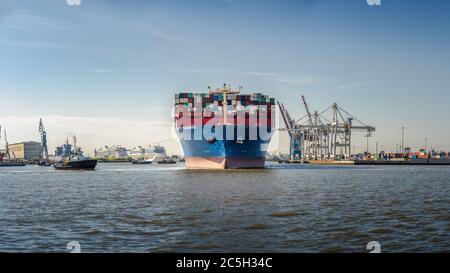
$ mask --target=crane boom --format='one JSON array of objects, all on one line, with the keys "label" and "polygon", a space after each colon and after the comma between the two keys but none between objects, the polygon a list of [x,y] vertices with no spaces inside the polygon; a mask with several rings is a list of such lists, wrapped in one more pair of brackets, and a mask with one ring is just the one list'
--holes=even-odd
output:
[{"label": "crane boom", "polygon": [[[6,154],[6,157],[7,155],[8,159],[12,158],[10,157],[9,146],[7,138],[7,133],[5,128],[4,130],[5,146],[6,152],[5,150]],[[1,131],[0,133],[1,135]]]},{"label": "crane boom", "polygon": [[290,137],[294,137],[292,135],[292,130],[291,126],[292,124],[292,120],[291,120],[289,115],[284,107],[284,105],[279,102],[277,102],[282,116],[284,122],[286,126],[286,130],[287,130]]},{"label": "crane boom", "polygon": [[290,145],[290,154],[291,158],[293,158],[297,155],[299,158],[301,155],[301,138],[300,136],[301,132],[297,132],[295,129],[295,122],[291,117],[288,112],[285,108],[283,104],[282,104],[278,101],[277,103],[279,107],[282,117],[286,127],[286,129],[289,135],[291,144]]},{"label": "crane boom", "polygon": [[311,126],[312,125],[313,125],[312,115],[311,115],[308,105],[304,96],[302,94],[302,100],[305,107],[305,109],[307,113],[308,118]]},{"label": "crane boom", "polygon": [[286,126],[286,130],[287,130],[290,137],[296,139],[299,143],[300,141],[300,139],[298,135],[293,133],[296,132],[295,126],[295,122],[291,117],[289,113],[285,108],[284,105],[279,102],[277,102],[280,109],[281,114],[284,122]]}]

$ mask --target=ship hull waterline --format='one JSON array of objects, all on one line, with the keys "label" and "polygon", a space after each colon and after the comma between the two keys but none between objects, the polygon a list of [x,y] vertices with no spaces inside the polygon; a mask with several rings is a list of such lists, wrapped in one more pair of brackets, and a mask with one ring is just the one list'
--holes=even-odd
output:
[{"label": "ship hull waterline", "polygon": [[0,162],[0,167],[22,167],[27,165],[25,163],[17,162]]},{"label": "ship hull waterline", "polygon": [[233,157],[221,158],[217,157],[213,158],[192,157],[190,158],[186,158],[186,167],[189,169],[250,169],[265,169],[265,157],[259,158],[243,158]]}]

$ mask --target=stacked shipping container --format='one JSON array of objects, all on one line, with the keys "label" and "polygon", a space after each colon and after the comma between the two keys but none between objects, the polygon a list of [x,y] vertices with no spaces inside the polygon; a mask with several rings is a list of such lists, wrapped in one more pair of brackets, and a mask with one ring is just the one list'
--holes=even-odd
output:
[{"label": "stacked shipping container", "polygon": [[181,93],[175,95],[175,119],[178,124],[190,124],[194,124],[194,120],[202,119],[202,126],[213,119],[217,119],[213,122],[221,123],[224,119],[224,113],[226,108],[227,114],[226,124],[245,125],[239,123],[245,122],[246,125],[258,125],[271,126],[275,103],[275,99],[260,93],[256,93],[248,95],[243,95],[236,93],[231,93],[227,94],[221,93]]}]

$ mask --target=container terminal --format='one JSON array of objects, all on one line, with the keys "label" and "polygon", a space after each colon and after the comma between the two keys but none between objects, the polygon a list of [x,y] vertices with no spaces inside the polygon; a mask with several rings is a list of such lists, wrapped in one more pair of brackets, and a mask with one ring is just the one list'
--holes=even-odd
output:
[{"label": "container terminal", "polygon": [[[322,111],[312,111],[304,96],[299,100],[306,113],[298,119],[293,119],[283,103],[260,93],[240,94],[240,90],[233,90],[225,84],[224,87],[204,93],[180,93],[175,96],[176,117],[175,122],[179,136],[189,128],[183,125],[188,115],[183,117],[182,108],[193,113],[191,120],[200,120],[200,127],[204,127],[206,123],[213,122],[213,128],[226,127],[235,121],[238,128],[237,110],[249,106],[262,107],[271,113],[263,118],[251,119],[247,114],[241,121],[246,129],[245,135],[249,134],[248,127],[253,125],[257,127],[266,126],[272,135],[274,116],[272,107],[277,105],[284,125],[279,131],[287,133],[289,137],[289,153],[276,155],[268,153],[262,145],[268,145],[270,140],[248,141],[240,138],[235,129],[232,141],[220,141],[216,139],[203,139],[199,141],[181,140],[185,156],[167,155],[165,148],[157,143],[128,149],[119,145],[104,146],[94,150],[94,159],[102,163],[132,163],[139,164],[185,162],[188,167],[197,168],[263,168],[266,160],[283,164],[357,165],[450,165],[450,153],[423,148],[416,152],[405,146],[403,141],[396,153],[390,153],[383,151],[369,152],[369,141],[376,128],[363,122],[336,103]],[[48,153],[47,134],[41,118],[38,129],[40,141],[28,141],[9,144],[6,129],[0,126],[0,143],[4,142],[4,148],[0,150],[0,167],[24,166],[28,164],[37,164],[47,166],[61,161],[66,151],[67,145],[57,146],[53,156]],[[367,144],[366,152],[356,154],[352,148],[356,132],[364,133]],[[200,103],[201,109],[205,108],[201,117],[195,116],[196,101]],[[246,147],[252,142],[259,148]],[[228,143],[226,147],[220,143]],[[218,149],[208,149],[214,146]]]},{"label": "container terminal", "polygon": [[[290,144],[290,149],[287,158],[279,159],[279,163],[303,163],[327,165],[450,165],[450,153],[431,151],[427,151],[427,149],[422,149],[418,152],[412,152],[411,148],[405,147],[403,139],[400,152],[394,153],[387,153],[383,151],[372,154],[369,151],[369,140],[377,128],[366,124],[335,103],[321,112],[315,111],[312,113],[304,95],[300,97],[306,114],[298,119],[293,119],[283,103],[277,102],[282,116],[285,127],[279,131],[287,131],[289,136]],[[366,152],[362,154],[353,154],[352,147],[353,136],[356,131],[364,132],[367,144]]]}]

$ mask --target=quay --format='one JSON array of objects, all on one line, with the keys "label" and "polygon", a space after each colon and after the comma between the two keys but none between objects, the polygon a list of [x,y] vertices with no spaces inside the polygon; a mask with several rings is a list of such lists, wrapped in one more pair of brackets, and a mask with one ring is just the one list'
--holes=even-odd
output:
[{"label": "quay", "polygon": [[415,159],[413,160],[353,160],[336,160],[338,161],[330,160],[280,160],[279,163],[282,164],[300,164],[323,165],[381,165],[385,166],[389,165],[396,166],[418,166],[422,165],[433,166],[450,166],[450,159]]}]

